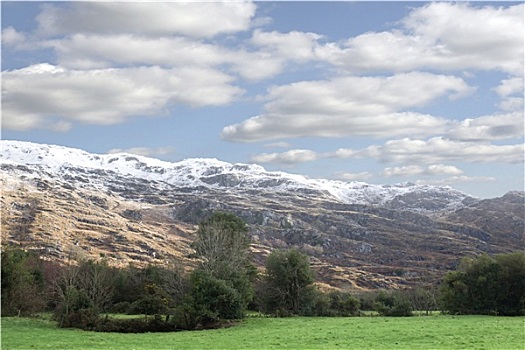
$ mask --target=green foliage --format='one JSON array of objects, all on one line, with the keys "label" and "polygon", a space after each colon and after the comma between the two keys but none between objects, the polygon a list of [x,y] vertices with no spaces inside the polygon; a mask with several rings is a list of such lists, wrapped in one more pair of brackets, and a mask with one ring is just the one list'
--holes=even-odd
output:
[{"label": "green foliage", "polygon": [[444,277],[440,289],[440,303],[443,310],[456,314],[482,314],[525,315],[525,253],[514,253],[499,255],[493,258],[485,254],[475,259],[471,258],[464,258],[456,271],[448,272]]},{"label": "green foliage", "polygon": [[303,307],[302,315],[306,316],[344,317],[359,315],[359,300],[349,293],[334,290],[327,293],[318,290],[314,290],[314,298],[312,298],[313,303],[310,304],[310,307]]},{"label": "green foliage", "polygon": [[414,310],[425,311],[427,315],[433,310],[437,309],[436,292],[435,287],[422,288],[424,287],[417,287],[406,292],[411,305]]},{"label": "green foliage", "polygon": [[289,315],[300,314],[303,308],[311,306],[315,296],[312,285],[314,281],[314,275],[307,256],[295,249],[284,251],[278,250],[271,253],[268,257],[266,263],[266,271],[265,282],[263,290],[263,309],[265,312],[284,316]]},{"label": "green foliage", "polygon": [[373,304],[374,310],[378,312],[382,316],[412,316],[412,306],[408,298],[407,294],[400,291],[380,291],[377,295],[375,299]]},{"label": "green foliage", "polygon": [[1,259],[1,312],[2,316],[13,315],[29,315],[44,309],[46,302],[44,295],[44,276],[43,267],[41,262],[36,255],[16,248],[7,248],[2,252]]},{"label": "green foliage", "polygon": [[513,316],[518,315],[525,315],[525,253],[513,253],[509,254],[504,254],[496,255],[495,258],[500,267],[498,278],[498,287],[497,300],[498,310],[500,314]]},{"label": "green foliage", "polygon": [[171,332],[180,330],[177,325],[161,318],[160,315],[156,315],[151,318],[141,318],[123,319],[107,318],[99,319],[97,324],[94,330],[98,332],[107,332],[130,333],[162,332]]},{"label": "green foliage", "polygon": [[130,306],[129,313],[138,314],[150,315],[161,314],[167,314],[170,301],[170,297],[165,290],[156,284],[152,283],[144,286],[144,290],[139,299],[137,300]]},{"label": "green foliage", "polygon": [[241,319],[244,315],[244,309],[245,305],[243,297],[237,289],[233,287],[232,283],[226,280],[220,279],[215,277],[203,270],[195,270],[191,276],[192,286],[191,301],[193,309],[196,313],[193,317],[197,319],[198,323],[205,325],[223,319]]},{"label": "green foliage", "polygon": [[245,309],[253,297],[252,282],[256,275],[256,269],[250,261],[248,250],[251,239],[246,225],[241,219],[230,213],[216,213],[201,223],[197,232],[197,237],[193,244],[196,251],[196,256],[201,259],[201,263],[191,276],[191,298],[182,308],[185,314],[191,317],[185,317],[199,324],[209,324],[220,319],[238,319],[243,317]]}]

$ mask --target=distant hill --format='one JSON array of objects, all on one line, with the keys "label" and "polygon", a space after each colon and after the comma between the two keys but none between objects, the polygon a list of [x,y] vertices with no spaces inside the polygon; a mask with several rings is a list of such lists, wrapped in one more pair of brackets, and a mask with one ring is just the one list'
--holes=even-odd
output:
[{"label": "distant hill", "polygon": [[256,262],[262,265],[266,256],[272,249],[296,246],[309,254],[322,282],[343,288],[360,289],[393,287],[398,288],[420,280],[431,281],[456,265],[463,256],[483,253],[501,253],[524,249],[525,192],[511,192],[500,198],[480,200],[449,187],[421,186],[409,183],[394,185],[373,185],[360,182],[347,182],[312,179],[281,172],[269,172],[257,165],[232,164],[212,159],[190,159],[174,163],[128,154],[111,154],[99,155],[64,147],[15,141],[0,141],[2,149],[0,160],[2,245],[18,245],[38,251],[48,259],[67,260],[80,255],[99,259],[103,258],[114,264],[162,262],[174,257],[189,263],[190,247],[196,224],[215,211],[227,211],[236,214],[248,223],[253,237],[252,249]]}]

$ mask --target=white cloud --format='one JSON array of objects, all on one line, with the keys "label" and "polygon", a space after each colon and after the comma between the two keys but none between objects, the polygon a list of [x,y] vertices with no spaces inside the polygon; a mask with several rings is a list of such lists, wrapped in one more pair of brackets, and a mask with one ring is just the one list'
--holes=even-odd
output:
[{"label": "white cloud", "polygon": [[[3,72],[3,118],[5,127],[21,130],[27,130],[33,128],[41,128],[45,119],[58,118],[62,120],[104,125],[120,123],[130,116],[153,115],[163,114],[168,107],[174,104],[183,104],[194,106],[225,105],[237,97],[243,92],[238,88],[230,84],[233,78],[217,71],[201,68],[163,69],[159,67],[148,67],[90,70],[69,70],[46,64],[29,66],[25,69]],[[34,121],[21,123],[24,119]]]},{"label": "white cloud", "polygon": [[110,35],[77,33],[64,38],[45,41],[39,44],[43,46],[52,47],[55,51],[61,66],[73,69],[91,69],[111,67],[117,65],[144,65],[148,66],[157,65],[172,67],[185,67],[189,66],[208,67],[218,67],[226,65],[230,71],[238,74],[242,77],[249,80],[258,80],[271,77],[281,72],[284,68],[285,61],[267,52],[249,51],[242,49],[230,49],[226,47],[201,41],[193,38],[170,36],[153,37],[131,34],[124,34]]},{"label": "white cloud", "polygon": [[265,153],[253,156],[250,160],[256,163],[274,163],[288,165],[299,163],[308,162],[316,160],[320,157],[316,152],[309,150],[295,149],[280,153]]},{"label": "white cloud", "polygon": [[520,4],[506,8],[497,8],[489,6],[478,8],[462,3],[435,2],[415,9],[401,21],[404,30],[394,30],[387,32],[369,32],[350,39],[342,46],[331,44],[323,48],[320,54],[326,60],[351,72],[375,71],[379,70],[398,72],[420,69],[460,70],[467,69],[498,70],[519,76],[523,76],[524,36],[523,20],[524,6]]},{"label": "white cloud", "polygon": [[281,141],[280,142],[276,142],[263,145],[263,147],[268,148],[290,148],[291,146],[291,144],[287,142]]},{"label": "white cloud", "polygon": [[425,141],[426,140],[401,139],[388,141],[382,146],[375,145],[353,153],[353,157],[370,157],[386,163],[437,163],[446,161],[481,162],[523,163],[524,144],[508,145],[497,145],[482,143],[457,141],[445,139],[441,137],[435,137]]},{"label": "white cloud", "polygon": [[344,172],[338,172],[334,174],[335,178],[340,180],[349,181],[364,181],[369,179],[373,177],[373,174],[369,172],[352,173]]},{"label": "white cloud", "polygon": [[432,40],[434,44],[439,45],[449,52],[456,64],[491,69],[498,68],[504,71],[517,74],[523,74],[524,34],[524,5],[520,4],[506,8],[500,7],[485,6],[481,8],[475,8],[466,3],[456,3],[436,2],[415,10],[402,22],[415,34]]},{"label": "white cloud", "polygon": [[445,179],[433,180],[417,180],[415,184],[422,185],[448,186],[450,186],[459,183],[481,183],[494,182],[498,180],[494,177],[482,176],[468,176],[462,175],[460,176],[453,176]]},{"label": "white cloud", "polygon": [[109,2],[74,2],[65,4],[55,5],[46,4],[41,12],[37,17],[40,35],[46,36],[67,35],[74,33],[89,33],[112,34],[132,33],[143,35],[182,35],[192,37],[212,37],[219,34],[233,33],[249,29],[257,6],[250,2],[137,2],[133,3]]},{"label": "white cloud", "polygon": [[506,97],[500,102],[498,106],[503,110],[508,111],[523,110],[524,105],[524,101],[523,97]]},{"label": "white cloud", "polygon": [[110,154],[123,153],[128,153],[143,156],[149,157],[156,156],[161,156],[171,154],[175,151],[172,147],[161,147],[157,148],[139,147],[134,147],[127,149],[121,149],[117,148],[111,149],[106,153]]},{"label": "white cloud", "polygon": [[452,124],[449,132],[448,133],[448,137],[452,139],[466,141],[488,141],[493,140],[519,138],[524,135],[524,122],[523,111],[505,114],[485,116],[466,119],[460,122]]},{"label": "white cloud", "polygon": [[283,59],[299,61],[307,61],[316,59],[315,49],[319,46],[318,41],[323,36],[313,33],[307,33],[295,31],[287,33],[280,33],[275,31],[271,32],[264,32],[260,30],[255,30],[252,37],[251,42],[254,45],[259,47],[263,50],[271,53],[275,56],[282,57]]},{"label": "white cloud", "polygon": [[503,99],[498,106],[503,110],[508,111],[519,111],[523,112],[524,102],[524,81],[523,77],[513,77],[508,79],[502,80],[501,84],[493,90]]},{"label": "white cloud", "polygon": [[385,137],[392,136],[425,135],[445,130],[446,120],[428,115],[411,112],[400,112],[404,109],[422,106],[439,97],[446,95],[450,97],[466,94],[473,90],[459,77],[432,74],[428,73],[413,72],[386,77],[343,77],[322,81],[307,81],[271,88],[266,98],[268,101],[265,106],[266,113],[246,120],[241,123],[225,127],[222,136],[228,140],[245,142],[290,137],[320,136],[327,137],[360,136]]},{"label": "white cloud", "polygon": [[381,175],[385,177],[400,176],[423,176],[446,175],[459,175],[463,173],[463,171],[454,166],[448,165],[439,164],[435,165],[431,165],[425,168],[418,165],[412,165],[397,167],[388,167],[384,169]]},{"label": "white cloud", "polygon": [[[506,145],[497,145],[475,142],[468,142],[451,140],[440,137],[434,137],[428,140],[418,140],[406,138],[387,141],[384,145],[374,145],[358,150],[342,148],[332,152],[321,153],[310,150],[299,149],[280,153],[265,153],[251,157],[254,162],[267,163],[293,164],[329,158],[337,158],[344,159],[353,158],[358,159],[371,158],[386,163],[412,164],[400,167],[389,168],[383,173],[389,176],[401,174],[405,175],[416,174],[436,175],[441,174],[457,175],[461,174],[461,170],[453,166],[440,164],[442,162],[494,163],[522,163],[524,159],[524,144]],[[416,164],[432,164],[425,169]]]},{"label": "white cloud", "polygon": [[502,97],[512,96],[518,94],[523,96],[524,86],[524,77],[513,77],[511,78],[502,80],[500,85],[494,89],[496,93]]},{"label": "white cloud", "polygon": [[17,31],[11,26],[8,27],[2,30],[1,40],[3,45],[12,46],[16,46],[21,44],[25,42],[26,38],[24,34]]}]

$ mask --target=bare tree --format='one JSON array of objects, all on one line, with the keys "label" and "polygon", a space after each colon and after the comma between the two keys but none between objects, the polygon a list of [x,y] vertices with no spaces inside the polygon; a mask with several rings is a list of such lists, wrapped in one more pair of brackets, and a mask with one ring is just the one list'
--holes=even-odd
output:
[{"label": "bare tree", "polygon": [[245,269],[248,263],[248,248],[251,241],[246,224],[239,218],[232,214],[226,213],[216,213],[210,218],[202,222],[199,226],[197,233],[197,238],[193,245],[196,251],[197,256],[202,259],[202,269],[220,277],[222,270],[241,270]]},{"label": "bare tree", "polygon": [[96,263],[92,261],[86,261],[81,264],[78,282],[78,286],[85,294],[92,308],[98,313],[105,310],[111,300],[113,294],[114,286],[112,282],[114,275],[115,275],[110,267],[105,263]]}]

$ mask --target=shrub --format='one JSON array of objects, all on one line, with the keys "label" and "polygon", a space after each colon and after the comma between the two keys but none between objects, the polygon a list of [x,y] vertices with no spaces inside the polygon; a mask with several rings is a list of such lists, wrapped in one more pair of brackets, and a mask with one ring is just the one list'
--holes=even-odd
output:
[{"label": "shrub", "polygon": [[244,303],[243,296],[225,280],[219,279],[215,277],[203,270],[195,270],[191,275],[192,285],[191,306],[187,309],[197,321],[203,325],[222,319],[241,319],[244,315]]},{"label": "shrub", "polygon": [[113,305],[110,310],[111,313],[122,314],[126,314],[130,312],[130,308],[131,304],[130,302],[124,301],[125,302],[120,302]]},{"label": "shrub", "polygon": [[410,301],[400,292],[392,292],[380,291],[377,295],[373,304],[375,312],[376,311],[383,316],[413,316],[412,312],[413,310]]},{"label": "shrub", "polygon": [[110,318],[100,319],[95,329],[93,330],[100,332],[136,333],[155,332],[170,332],[180,330],[177,325],[167,320],[163,320],[160,315],[156,315],[152,318],[116,319]]},{"label": "shrub", "polygon": [[86,309],[81,309],[77,311],[70,313],[62,315],[62,319],[59,325],[63,328],[77,328],[85,330],[95,330],[99,322],[99,315],[91,308]]}]

